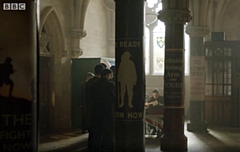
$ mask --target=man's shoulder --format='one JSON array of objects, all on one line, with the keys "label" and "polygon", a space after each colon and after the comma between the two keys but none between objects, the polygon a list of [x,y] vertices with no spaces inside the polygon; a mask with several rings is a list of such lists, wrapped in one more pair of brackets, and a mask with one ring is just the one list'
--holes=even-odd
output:
[{"label": "man's shoulder", "polygon": [[157,98],[158,102],[163,102],[164,99],[163,96],[160,96]]},{"label": "man's shoulder", "polygon": [[115,83],[111,81],[106,82],[111,86],[114,87],[115,85]]},{"label": "man's shoulder", "polygon": [[96,81],[96,83],[100,83],[112,85],[115,85],[115,83],[104,78],[100,78],[100,79]]},{"label": "man's shoulder", "polygon": [[90,85],[97,81],[98,80],[100,79],[97,77],[93,77],[93,78],[88,81],[87,81],[86,85]]},{"label": "man's shoulder", "polygon": [[88,81],[90,82],[94,82],[100,79],[99,77],[93,77],[93,78]]},{"label": "man's shoulder", "polygon": [[110,84],[115,85],[115,82],[111,81],[108,81]]},{"label": "man's shoulder", "polygon": [[163,96],[159,96],[158,99],[163,99]]}]

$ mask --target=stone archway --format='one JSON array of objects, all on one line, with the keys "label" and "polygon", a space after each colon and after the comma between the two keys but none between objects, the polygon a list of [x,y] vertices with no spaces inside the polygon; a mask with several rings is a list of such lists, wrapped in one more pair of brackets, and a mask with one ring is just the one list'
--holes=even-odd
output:
[{"label": "stone archway", "polygon": [[[43,49],[44,45],[48,42],[50,42],[52,45],[49,47],[51,48],[53,52],[48,52],[49,53],[53,55],[54,53],[54,56],[63,57],[67,55],[65,51],[65,44],[64,33],[59,19],[58,15],[56,11],[52,6],[48,6],[41,12],[40,21],[40,31],[39,29],[40,35],[40,48]],[[47,52],[43,52],[42,51],[44,50],[40,50],[40,55],[46,55]],[[58,45],[53,45],[56,44]]]},{"label": "stone archway", "polygon": [[[40,128],[44,134],[46,129],[49,133],[51,130],[55,130],[58,125],[58,121],[55,116],[61,111],[60,107],[63,107],[62,96],[62,77],[58,77],[62,74],[63,67],[62,66],[62,57],[67,57],[67,52],[65,48],[65,41],[64,34],[58,15],[56,11],[53,7],[49,6],[44,8],[40,16],[39,41],[40,39],[40,66],[39,79],[40,85],[39,83],[40,88],[39,93],[40,103]],[[46,123],[44,126],[41,122]]]}]

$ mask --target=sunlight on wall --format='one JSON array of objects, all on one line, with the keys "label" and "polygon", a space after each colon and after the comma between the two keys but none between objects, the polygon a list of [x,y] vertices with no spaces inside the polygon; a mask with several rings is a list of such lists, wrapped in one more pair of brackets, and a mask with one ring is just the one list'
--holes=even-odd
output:
[{"label": "sunlight on wall", "polygon": [[[156,21],[149,23],[146,24],[145,29],[145,74],[148,75],[164,75],[164,68],[165,48],[165,27],[164,23],[159,20],[156,20]],[[157,12],[159,12],[162,8],[162,4],[159,0],[156,0],[152,1],[148,1],[147,3],[146,12],[150,12],[152,13],[146,13],[146,18],[153,18],[154,15],[157,16]],[[185,36],[185,75],[189,75],[189,36],[185,33],[184,38]],[[153,12],[154,11],[155,11],[155,15]]]}]

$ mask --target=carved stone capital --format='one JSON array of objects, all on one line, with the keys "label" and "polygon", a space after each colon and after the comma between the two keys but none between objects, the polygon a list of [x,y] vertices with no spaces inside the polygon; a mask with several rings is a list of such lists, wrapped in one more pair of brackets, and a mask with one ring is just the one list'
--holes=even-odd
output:
[{"label": "carved stone capital", "polygon": [[164,9],[166,10],[162,10],[157,13],[159,13],[158,18],[160,20],[166,23],[181,24],[185,24],[187,22],[191,21],[192,17],[192,15],[191,11],[187,10],[173,9]]},{"label": "carved stone capital", "polygon": [[72,38],[76,38],[80,39],[86,36],[87,34],[85,30],[81,29],[72,29],[71,32],[71,36]]},{"label": "carved stone capital", "polygon": [[204,37],[210,34],[210,28],[206,26],[199,26],[187,25],[186,29],[186,33],[191,37]]},{"label": "carved stone capital", "polygon": [[71,54],[72,58],[77,58],[83,54],[83,53],[82,49],[78,48],[80,49],[72,49]]}]

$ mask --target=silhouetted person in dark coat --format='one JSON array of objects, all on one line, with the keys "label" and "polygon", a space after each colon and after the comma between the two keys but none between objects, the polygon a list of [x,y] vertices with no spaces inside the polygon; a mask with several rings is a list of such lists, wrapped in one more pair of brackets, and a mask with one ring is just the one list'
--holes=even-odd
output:
[{"label": "silhouetted person in dark coat", "polygon": [[92,132],[94,133],[93,146],[93,151],[96,152],[106,151],[107,152],[114,152],[115,150],[115,119],[115,84],[109,80],[112,76],[112,71],[109,69],[103,69],[101,73],[101,78],[92,85],[92,94],[94,106],[92,124]]},{"label": "silhouetted person in dark coat", "polygon": [[14,73],[13,67],[11,63],[12,59],[9,57],[6,58],[4,63],[0,64],[0,86],[4,86],[2,85],[5,84],[10,85],[9,92],[9,97],[13,96],[12,95],[13,88],[14,84],[12,80],[10,79],[10,75]]},{"label": "silhouetted person in dark coat", "polygon": [[111,81],[115,83],[116,85],[116,70],[115,72],[116,67],[115,66],[111,66],[110,68],[112,71],[112,76]]},{"label": "silhouetted person in dark coat", "polygon": [[85,98],[86,102],[86,106],[87,122],[87,129],[89,133],[88,142],[88,147],[91,151],[92,148],[92,144],[93,146],[92,141],[93,135],[91,130],[92,122],[92,113],[94,105],[92,99],[91,88],[93,83],[100,79],[101,73],[101,72],[104,68],[104,66],[100,64],[99,64],[94,67],[95,75],[95,76],[86,83],[86,90],[85,94],[86,92]]},{"label": "silhouetted person in dark coat", "polygon": [[85,97],[86,93],[86,83],[95,76],[94,75],[92,72],[87,72],[86,77],[86,78],[82,83],[81,81],[80,88],[80,106],[82,114],[82,118],[81,125],[82,133],[86,133],[87,131],[87,114],[86,99]]}]

